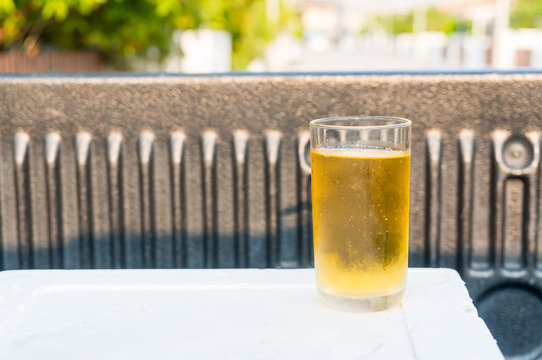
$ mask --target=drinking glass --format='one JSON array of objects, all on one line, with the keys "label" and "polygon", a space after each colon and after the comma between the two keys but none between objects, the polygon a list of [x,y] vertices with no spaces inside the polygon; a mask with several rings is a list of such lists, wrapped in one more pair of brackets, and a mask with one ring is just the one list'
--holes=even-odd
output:
[{"label": "drinking glass", "polygon": [[338,117],[313,120],[310,125],[312,198],[313,202],[314,251],[317,288],[324,302],[332,308],[348,311],[376,311],[388,309],[400,302],[406,286],[408,255],[411,121],[403,118],[370,116],[366,117]]}]

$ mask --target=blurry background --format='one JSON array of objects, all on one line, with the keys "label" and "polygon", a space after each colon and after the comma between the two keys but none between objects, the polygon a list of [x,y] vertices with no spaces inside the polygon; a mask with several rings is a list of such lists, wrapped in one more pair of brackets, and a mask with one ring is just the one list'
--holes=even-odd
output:
[{"label": "blurry background", "polygon": [[119,72],[123,71],[205,73],[240,71],[266,72],[299,71],[453,70],[542,68],[542,0],[215,0],[0,0],[0,73],[48,72]]}]

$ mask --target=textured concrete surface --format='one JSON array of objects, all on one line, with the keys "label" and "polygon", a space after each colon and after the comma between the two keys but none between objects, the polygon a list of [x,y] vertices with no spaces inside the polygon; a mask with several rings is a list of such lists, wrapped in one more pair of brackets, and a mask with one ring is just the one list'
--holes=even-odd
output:
[{"label": "textured concrete surface", "polygon": [[[33,268],[246,267],[302,267],[311,266],[310,171],[307,154],[308,122],[315,118],[345,115],[384,115],[406,117],[413,121],[413,146],[410,265],[458,268],[479,308],[485,311],[505,355],[536,354],[542,349],[533,335],[542,331],[542,252],[540,228],[540,133],[542,129],[542,74],[425,75],[293,75],[193,77],[177,76],[29,76],[0,78],[0,228],[3,269]],[[522,314],[523,318],[489,316],[511,305],[510,314]],[[525,336],[511,336],[504,328],[525,332]]]}]

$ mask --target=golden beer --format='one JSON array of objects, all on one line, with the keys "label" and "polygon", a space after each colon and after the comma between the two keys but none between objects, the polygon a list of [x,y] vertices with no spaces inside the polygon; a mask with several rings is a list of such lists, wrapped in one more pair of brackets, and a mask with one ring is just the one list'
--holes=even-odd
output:
[{"label": "golden beer", "polygon": [[337,295],[345,297],[362,298],[380,297],[402,293],[405,288],[408,257],[409,191],[410,173],[410,151],[363,148],[336,147],[311,150],[314,245],[315,266],[318,288],[324,294]]}]

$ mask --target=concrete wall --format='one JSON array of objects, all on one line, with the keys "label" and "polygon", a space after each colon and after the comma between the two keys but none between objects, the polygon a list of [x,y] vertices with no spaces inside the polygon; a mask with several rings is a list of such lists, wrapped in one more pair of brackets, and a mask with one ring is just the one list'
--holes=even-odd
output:
[{"label": "concrete wall", "polygon": [[[308,155],[308,122],[315,118],[343,115],[388,115],[406,117],[413,121],[413,145],[410,266],[454,267],[460,271],[480,311],[507,354],[536,355],[540,348],[535,334],[542,330],[542,239],[540,215],[540,135],[542,131],[542,74],[360,75],[181,76],[98,76],[0,77],[0,217],[1,265],[3,269],[36,268],[247,267],[304,267],[312,265],[310,170]],[[522,336],[512,329],[522,329]]]}]

